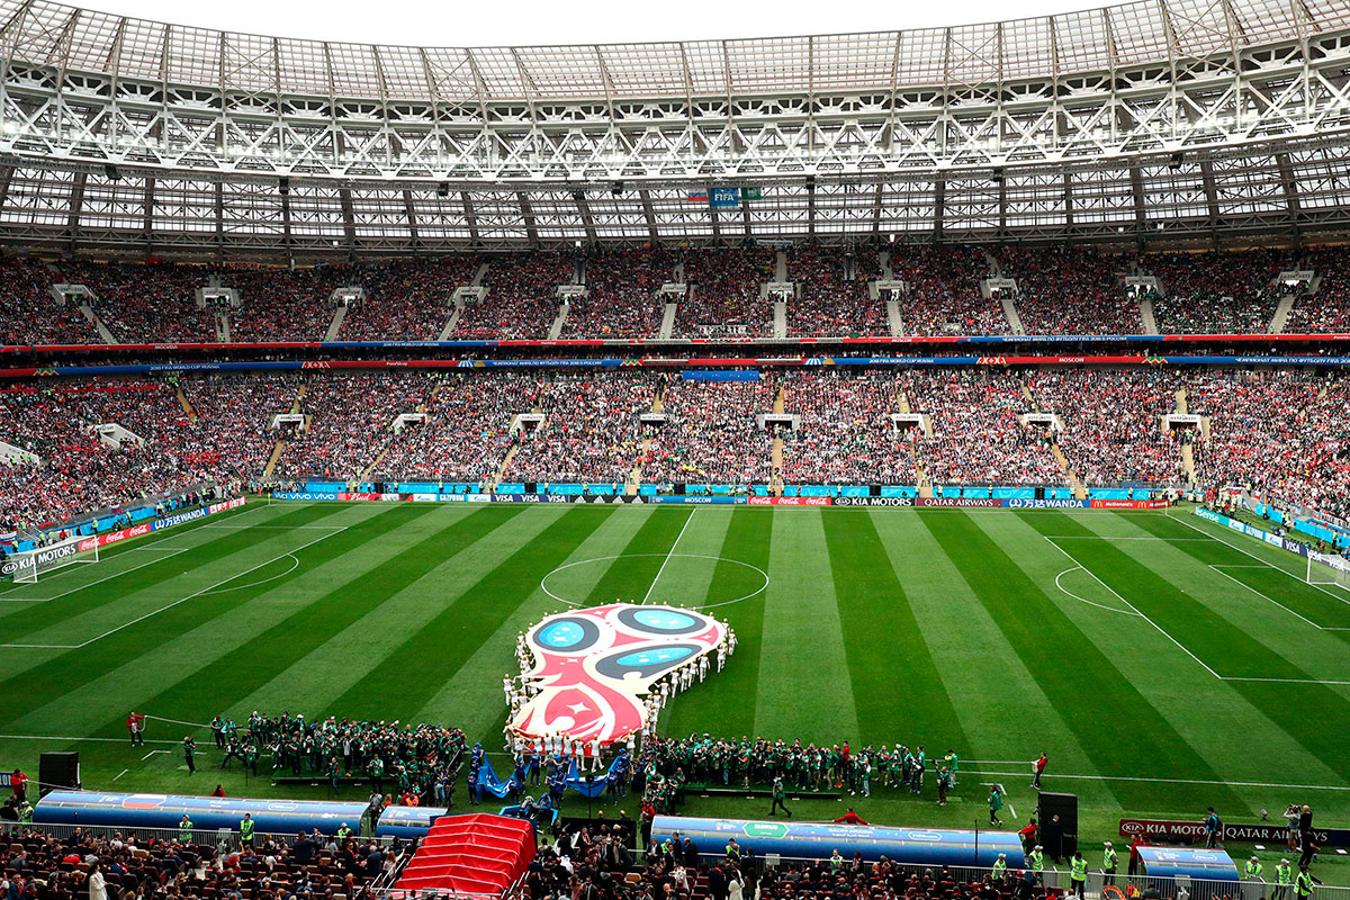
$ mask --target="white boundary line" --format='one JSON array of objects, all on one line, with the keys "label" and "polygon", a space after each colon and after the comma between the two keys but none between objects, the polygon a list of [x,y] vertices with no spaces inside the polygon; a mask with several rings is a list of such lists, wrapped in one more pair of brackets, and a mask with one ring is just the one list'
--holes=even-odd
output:
[{"label": "white boundary line", "polygon": [[[757,573],[764,579],[762,585],[750,593],[734,598],[686,608],[697,610],[704,610],[739,603],[753,598],[765,592],[770,583],[770,577],[766,571],[755,565],[728,557],[699,554],[673,553],[670,558],[701,559],[728,563],[741,566]],[[568,599],[554,592],[547,584],[549,578],[563,571],[588,564],[615,560],[664,556],[660,553],[625,553],[577,560],[556,567],[547,573],[540,579],[539,588],[552,599],[574,608],[586,606],[585,602]]]},{"label": "white boundary line", "polygon": [[11,597],[6,594],[0,596],[0,602],[15,603],[43,603],[50,602],[97,585],[188,551],[194,548],[165,546],[158,543],[133,548],[126,552],[154,550],[166,550],[171,551],[164,556],[156,558],[135,566],[112,573],[96,580],[73,587],[67,590],[49,597],[35,598]]},{"label": "white boundary line", "polygon": [[1303,684],[1340,685],[1350,684],[1350,681],[1327,679],[1296,679],[1272,677],[1240,676],[1225,676],[1218,673],[1179,641],[1141,612],[1132,604],[1099,577],[1051,539],[1046,537],[1048,542],[1096,580],[1149,624],[1213,676],[1220,681],[1237,681]]},{"label": "white boundary line", "polygon": [[698,507],[696,505],[691,511],[679,533],[667,552],[665,557],[652,582],[639,605],[645,605],[654,590],[680,541],[693,519]]},{"label": "white boundary line", "polygon": [[1088,571],[1080,565],[1072,567],[1061,572],[1055,577],[1055,585],[1063,593],[1083,603],[1103,610],[1128,616],[1137,616],[1137,612],[1109,607],[1084,598],[1070,591],[1061,584],[1060,579],[1065,575],[1075,571]]},{"label": "white boundary line", "polygon": [[[1319,630],[1325,630],[1324,627],[1270,597],[1264,593],[1232,576],[1223,571],[1223,564],[1209,564],[1209,568],[1221,575],[1280,608],[1315,628]],[[1241,566],[1245,568],[1260,568],[1256,566]]]},{"label": "white boundary line", "polygon": [[[1044,776],[1046,780],[1065,779],[1092,781],[1111,781],[1177,784],[1249,787],[1350,792],[1350,785],[1333,785],[1291,784],[1241,781],[1165,778],[1138,776],[1126,776],[1071,774],[1052,773]],[[1024,777],[1026,772],[994,772],[962,768],[962,773],[994,777]]]},{"label": "white boundary line", "polygon": [[1343,603],[1350,604],[1350,600],[1332,593],[1315,584],[1310,584],[1294,572],[1260,557],[1237,545],[1217,535],[1208,532],[1183,519],[1173,516],[1166,512],[1164,516],[1210,539],[1223,544],[1255,560],[1264,566],[1280,572]]},{"label": "white boundary line", "polygon": [[67,645],[9,643],[0,644],[0,648],[19,649],[80,649],[118,632],[188,601],[210,593],[236,579],[294,554],[344,531],[351,526],[333,526],[334,530],[287,552],[278,554],[259,564],[235,573],[224,579],[164,606],[146,613],[102,633],[79,644]]},{"label": "white boundary line", "polygon": [[1046,540],[1074,563],[1094,578],[1113,595],[1132,610],[1137,615],[1158,631],[1194,661],[1217,679],[1223,680],[1223,677],[1191,651],[1183,644],[1158,625],[1150,618],[1142,613],[1132,604],[1066,550],[1047,537]]}]

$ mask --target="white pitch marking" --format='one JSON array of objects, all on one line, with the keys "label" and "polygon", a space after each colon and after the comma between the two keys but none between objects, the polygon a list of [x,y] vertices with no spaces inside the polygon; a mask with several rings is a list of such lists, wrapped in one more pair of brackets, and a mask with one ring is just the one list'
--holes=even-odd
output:
[{"label": "white pitch marking", "polygon": [[124,768],[118,775],[114,776],[112,780],[114,782],[118,780],[130,771]]},{"label": "white pitch marking", "polygon": [[[1280,603],[1262,592],[1224,572],[1222,564],[1210,564],[1209,568],[1226,578],[1245,588],[1260,597],[1275,605],[1308,624],[1322,631],[1324,627],[1312,621],[1299,613]],[[1249,568],[1257,568],[1253,566]]]},{"label": "white pitch marking", "polygon": [[1185,653],[1189,657],[1217,679],[1223,680],[1223,676],[1219,674],[1184,645],[1151,619],[1140,611],[1132,604],[1067,551],[1052,540],[1046,538],[1048,542],[1091,576],[1150,625]]},{"label": "white pitch marking", "polygon": [[[1137,776],[1120,776],[1052,773],[1044,776],[1048,781],[1057,778],[1092,781],[1115,781],[1149,783],[1230,786],[1272,788],[1295,790],[1314,790],[1344,792],[1350,792],[1350,785],[1285,784],[1281,783],[1165,778]],[[1026,774],[1023,772],[990,772],[970,769],[970,774],[1003,777],[1015,777]]]},{"label": "white pitch marking", "polygon": [[188,601],[209,593],[217,588],[221,587],[236,579],[301,551],[346,530],[348,526],[341,526],[338,530],[325,534],[290,551],[275,556],[261,563],[236,573],[209,586],[108,630],[79,644],[71,645],[27,644],[0,644],[0,648],[51,649],[80,649],[109,636]]},{"label": "white pitch marking", "polygon": [[1061,584],[1060,579],[1065,575],[1075,571],[1087,571],[1081,566],[1075,566],[1061,572],[1056,576],[1055,581],[1056,586],[1065,594],[1085,604],[1096,607],[1103,610],[1125,615],[1130,616],[1134,616],[1139,615],[1135,612],[1109,607],[1084,598],[1070,591]]},{"label": "white pitch marking", "polygon": [[142,757],[142,761],[146,761],[156,754],[167,754],[171,752],[168,750],[162,749],[150,750],[146,755]]},{"label": "white pitch marking", "polygon": [[[93,737],[85,737],[48,735],[0,734],[0,739],[7,740],[20,740],[70,742],[86,742],[127,743],[127,738]],[[159,739],[147,739],[145,743],[176,744],[180,741]]]},{"label": "white pitch marking", "polygon": [[78,592],[172,557],[192,548],[162,546],[158,544],[148,544],[139,547],[135,547],[126,552],[153,550],[169,550],[166,555],[129,568],[118,571],[96,580],[73,587],[67,590],[49,597],[35,598],[13,598],[6,596],[0,596],[0,602],[7,602],[16,603],[23,602],[44,603],[54,601],[70,594]]},{"label": "white pitch marking", "polygon": [[657,573],[642,600],[640,605],[644,605],[650,597],[654,589],[670,560],[675,550],[697,511],[697,507],[694,507],[691,511],[675,540],[669,549]]},{"label": "white pitch marking", "polygon": [[1166,517],[1210,539],[1223,544],[1255,560],[1264,566],[1273,569],[1299,581],[1343,603],[1350,604],[1350,600],[1332,593],[1317,585],[1308,583],[1298,575],[1281,566],[1276,565],[1250,552],[1246,549],[1220,537],[1210,533],[1184,520],[1166,513]]}]

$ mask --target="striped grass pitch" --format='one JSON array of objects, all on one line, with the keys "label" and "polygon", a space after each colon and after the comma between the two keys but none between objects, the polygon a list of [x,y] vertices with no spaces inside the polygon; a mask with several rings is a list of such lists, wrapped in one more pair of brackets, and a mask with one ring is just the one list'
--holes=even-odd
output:
[{"label": "striped grass pitch", "polygon": [[[1111,839],[1122,814],[1196,818],[1211,804],[1229,821],[1252,820],[1293,800],[1312,803],[1322,824],[1350,824],[1350,592],[1304,585],[1298,559],[1178,511],[1148,512],[469,505],[264,504],[115,548],[95,566],[75,567],[33,585],[0,587],[0,765],[34,770],[42,750],[79,749],[87,788],[207,792],[221,781],[231,795],[327,796],[325,787],[279,787],[220,768],[205,734],[201,773],[190,779],[174,743],[217,713],[245,719],[252,710],[460,724],[473,738],[493,742],[505,721],[500,687],[518,631],[566,606],[619,600],[705,607],[734,626],[741,641],[725,672],[673,701],[664,721],[665,732],[925,745],[930,757],[954,748],[963,758],[957,801],[947,806],[878,788],[872,798],[845,798],[872,821],[968,827],[986,823],[983,783],[1002,782],[1022,819],[1034,809],[1028,764],[1042,749],[1050,755],[1048,787],[1080,795],[1084,836]],[[768,812],[752,800],[692,796],[688,813],[753,817]],[[150,722],[151,756],[124,745],[123,719],[132,709],[158,717]],[[840,803],[801,800],[797,816],[832,819]]]}]

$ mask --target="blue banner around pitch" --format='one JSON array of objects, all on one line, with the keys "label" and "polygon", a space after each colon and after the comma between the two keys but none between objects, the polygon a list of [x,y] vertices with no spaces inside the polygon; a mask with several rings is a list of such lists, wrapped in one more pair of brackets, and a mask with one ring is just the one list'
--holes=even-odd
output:
[{"label": "blue banner around pitch", "polygon": [[41,824],[91,825],[176,829],[185,813],[197,830],[237,829],[244,814],[249,812],[258,832],[290,834],[315,829],[333,835],[343,823],[358,831],[366,803],[204,797],[175,795],[53,791],[44,796],[34,809],[33,822]]},{"label": "blue banner around pitch", "polygon": [[1160,847],[1140,847],[1138,851],[1147,875],[1158,877],[1170,877],[1187,876],[1211,880],[1238,881],[1237,867],[1226,851],[1219,849],[1203,849]]},{"label": "blue banner around pitch", "polygon": [[653,823],[653,840],[659,843],[676,833],[691,841],[700,854],[722,855],[731,837],[761,857],[770,853],[786,857],[826,859],[837,849],[847,859],[859,852],[864,860],[874,861],[883,856],[897,862],[921,865],[958,865],[991,867],[1000,854],[1005,854],[1008,867],[1016,869],[1025,865],[1021,843],[1016,833],[872,826],[854,826],[786,821],[763,821],[657,816]]}]

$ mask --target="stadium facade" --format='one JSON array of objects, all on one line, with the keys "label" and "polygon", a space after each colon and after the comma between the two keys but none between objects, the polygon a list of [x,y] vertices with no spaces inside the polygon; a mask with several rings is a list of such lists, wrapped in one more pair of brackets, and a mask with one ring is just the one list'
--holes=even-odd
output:
[{"label": "stadium facade", "polygon": [[[571,246],[578,242],[859,241],[878,234],[902,241],[1053,239],[1210,244],[1323,236],[1350,223],[1350,8],[1337,0],[1151,0],[1056,16],[935,29],[766,39],[543,47],[443,48],[336,43],[208,30],[111,15],[41,0],[0,0],[0,240],[30,246],[149,255],[312,256]],[[741,190],[735,205],[690,201],[720,187]]]}]

